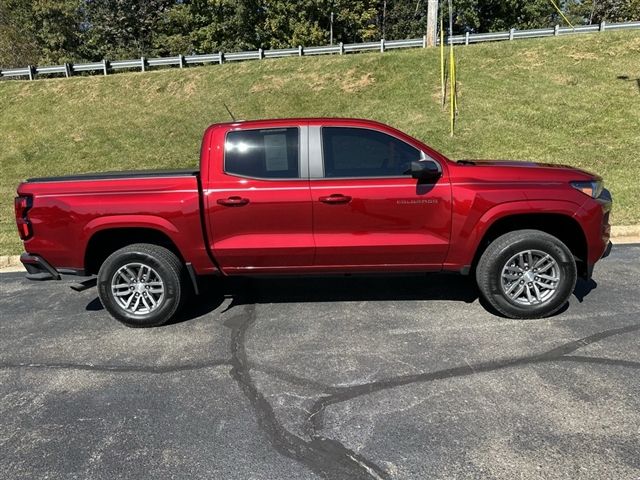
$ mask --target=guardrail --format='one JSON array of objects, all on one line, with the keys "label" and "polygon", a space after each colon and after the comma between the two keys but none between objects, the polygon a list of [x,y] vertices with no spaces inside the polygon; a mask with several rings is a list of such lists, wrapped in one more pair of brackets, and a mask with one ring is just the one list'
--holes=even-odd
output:
[{"label": "guardrail", "polygon": [[[258,60],[282,57],[356,53],[368,51],[384,51],[393,49],[426,47],[426,37],[415,39],[393,40],[380,39],[381,41],[308,47],[286,48],[282,49],[245,51],[225,53],[221,52],[209,54],[179,55],[173,57],[143,58],[128,60],[104,60],[97,62],[58,65],[54,66],[31,66],[0,70],[0,77],[34,80],[38,75],[61,74],[68,78],[77,72],[91,72],[106,75],[113,71],[138,69],[145,72],[149,67],[176,66],[180,68],[196,64],[220,64],[231,61]],[[527,38],[547,37],[628,29],[640,29],[640,21],[630,22],[576,26],[572,28],[556,26],[552,28],[545,28],[526,30],[509,29],[509,31],[474,34],[454,35],[446,38],[445,44],[464,45],[492,41],[506,41]]]}]

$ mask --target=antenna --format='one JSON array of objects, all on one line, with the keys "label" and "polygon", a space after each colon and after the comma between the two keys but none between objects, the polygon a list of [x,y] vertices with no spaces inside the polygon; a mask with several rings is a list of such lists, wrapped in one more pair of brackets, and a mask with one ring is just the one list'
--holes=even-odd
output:
[{"label": "antenna", "polygon": [[236,119],[226,104],[226,103],[223,102],[223,104],[226,110],[234,122],[236,121]]}]

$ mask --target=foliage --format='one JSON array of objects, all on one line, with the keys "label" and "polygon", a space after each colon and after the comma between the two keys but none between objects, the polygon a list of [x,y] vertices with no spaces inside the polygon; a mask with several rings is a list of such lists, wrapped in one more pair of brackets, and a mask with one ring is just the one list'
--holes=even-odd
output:
[{"label": "foliage", "polygon": [[0,2],[0,66],[23,66],[37,63],[41,57],[38,45],[36,41],[35,25],[33,19],[31,4],[31,0],[4,0]]},{"label": "foliage", "polygon": [[640,20],[640,0],[571,0],[567,2],[566,9],[570,15],[582,21],[581,23],[599,23],[603,21],[610,22],[614,22],[635,21]]},{"label": "foliage", "polygon": [[[426,30],[427,0],[235,0],[0,0],[0,67],[23,66],[29,64],[58,64],[63,62],[198,53],[317,45],[329,43],[332,11],[334,42],[349,43],[376,40],[383,37],[387,39],[413,38],[422,36]],[[454,0],[453,5],[454,33],[547,27],[564,22],[549,0]],[[594,22],[640,20],[640,0],[556,0],[574,24]],[[440,1],[441,11],[448,19],[448,1]]]}]

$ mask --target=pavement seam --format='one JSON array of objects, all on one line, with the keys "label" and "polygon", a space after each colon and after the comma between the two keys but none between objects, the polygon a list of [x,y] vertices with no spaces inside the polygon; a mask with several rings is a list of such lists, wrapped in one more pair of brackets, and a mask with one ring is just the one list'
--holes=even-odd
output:
[{"label": "pavement seam", "polygon": [[214,368],[226,365],[230,365],[230,360],[215,360],[213,361],[194,364],[159,366],[139,366],[82,364],[64,363],[59,364],[53,363],[0,363],[0,370],[13,369],[53,369],[70,370],[87,371],[109,373],[134,373],[157,374],[166,374],[205,369]]},{"label": "pavement seam", "polygon": [[598,363],[608,365],[616,365],[634,368],[640,368],[640,362],[635,362],[606,358],[574,356],[569,355],[581,348],[616,335],[640,331],[640,324],[633,324],[622,327],[603,331],[566,343],[540,354],[469,364],[436,371],[389,378],[373,382],[345,387],[333,387],[324,392],[311,408],[307,421],[313,432],[322,430],[324,422],[324,413],[327,407],[362,396],[397,387],[418,383],[422,383],[495,371],[507,368],[556,361],[575,361],[587,363]]},{"label": "pavement seam", "polygon": [[247,357],[245,345],[247,331],[252,327],[256,319],[255,304],[252,305],[244,299],[238,301],[234,300],[234,304],[243,306],[243,312],[225,321],[224,325],[232,329],[231,340],[231,375],[236,381],[252,406],[260,429],[265,432],[274,448],[281,454],[297,461],[324,478],[357,480],[388,479],[389,475],[380,467],[361,455],[347,448],[340,441],[324,438],[321,434],[314,435],[309,441],[290,432],[279,422],[271,405],[256,385],[250,373],[251,367]]}]

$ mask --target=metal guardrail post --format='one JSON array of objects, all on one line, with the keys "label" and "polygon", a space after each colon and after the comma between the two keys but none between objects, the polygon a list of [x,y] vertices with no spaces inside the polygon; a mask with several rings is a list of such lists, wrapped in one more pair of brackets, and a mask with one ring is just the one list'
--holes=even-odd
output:
[{"label": "metal guardrail post", "polygon": [[145,58],[143,55],[140,60],[141,70],[143,72],[145,72]]},{"label": "metal guardrail post", "polygon": [[343,42],[340,42],[339,45],[339,54],[342,55],[344,54],[344,46]]},{"label": "metal guardrail post", "polygon": [[509,31],[509,39],[511,42],[514,38],[514,36],[515,28],[511,28]]},{"label": "metal guardrail post", "polygon": [[69,63],[65,63],[64,65],[65,71],[65,76],[67,79],[71,75],[71,71]]},{"label": "metal guardrail post", "polygon": [[599,28],[600,33],[601,32],[605,31],[606,26],[606,22],[604,21],[605,20],[601,21]]},{"label": "metal guardrail post", "polygon": [[470,35],[468,31],[465,34],[465,45],[469,46],[469,39]]},{"label": "metal guardrail post", "polygon": [[102,60],[103,70],[103,74],[106,76],[108,73],[108,68],[106,59],[104,59]]},{"label": "metal guardrail post", "polygon": [[178,57],[179,63],[179,67],[182,68],[184,67],[184,56],[181,54],[179,54]]},{"label": "metal guardrail post", "polygon": [[380,51],[382,54],[385,50],[385,41],[383,37],[380,41]]},{"label": "metal guardrail post", "polygon": [[223,64],[224,60],[224,53],[220,51],[218,52],[219,54],[219,64]]},{"label": "metal guardrail post", "polygon": [[554,36],[558,36],[559,34],[559,27],[560,29],[559,25],[555,25],[554,30]]},{"label": "metal guardrail post", "polygon": [[422,40],[422,48],[426,48],[427,44],[427,36],[425,35],[423,35]]},{"label": "metal guardrail post", "polygon": [[32,65],[28,65],[27,70],[28,68],[28,72],[29,80],[34,80],[34,68]]},{"label": "metal guardrail post", "polygon": [[298,54],[299,56],[303,56],[303,48],[300,44],[298,47]]},{"label": "metal guardrail post", "polygon": [[264,52],[262,48],[259,48],[258,51],[258,57],[260,60],[264,58]]}]

